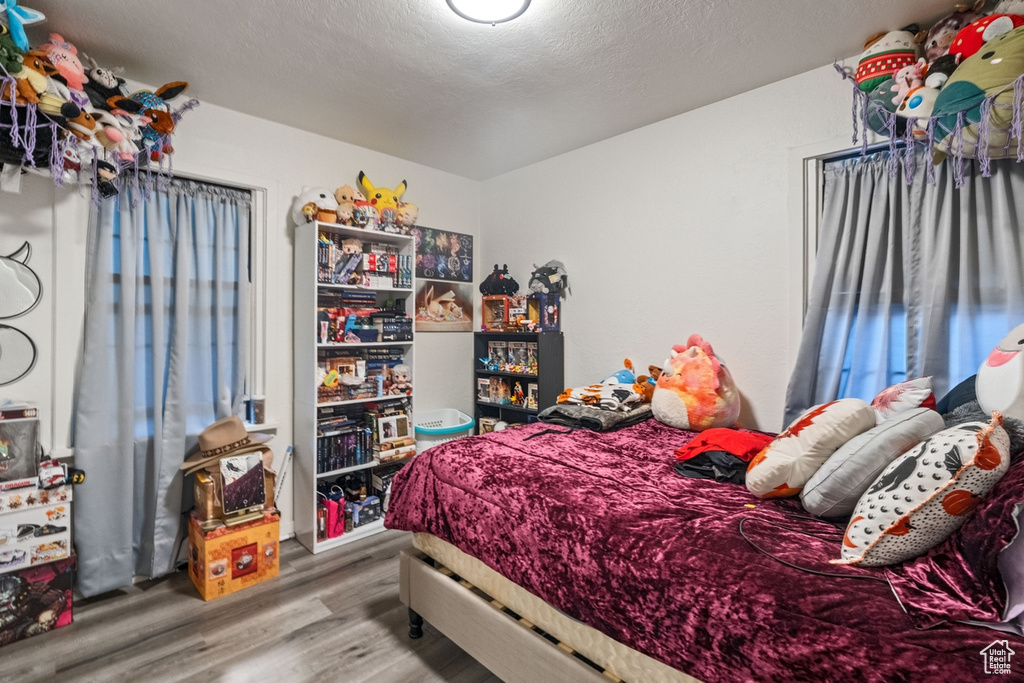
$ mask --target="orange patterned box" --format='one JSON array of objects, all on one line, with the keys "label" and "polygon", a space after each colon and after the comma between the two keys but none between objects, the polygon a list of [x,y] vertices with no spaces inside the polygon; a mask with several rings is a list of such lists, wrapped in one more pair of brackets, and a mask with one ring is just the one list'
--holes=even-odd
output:
[{"label": "orange patterned box", "polygon": [[232,527],[222,526],[204,534],[194,514],[189,516],[189,574],[204,600],[208,601],[243,589],[279,575],[279,535],[280,519],[277,514],[267,512],[262,519]]}]

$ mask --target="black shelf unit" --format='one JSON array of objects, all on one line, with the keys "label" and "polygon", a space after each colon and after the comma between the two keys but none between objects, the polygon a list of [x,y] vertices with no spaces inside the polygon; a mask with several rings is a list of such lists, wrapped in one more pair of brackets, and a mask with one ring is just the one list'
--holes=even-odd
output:
[{"label": "black shelf unit", "polygon": [[[474,337],[474,354],[473,395],[477,396],[477,380],[481,378],[500,377],[520,382],[525,392],[530,383],[538,384],[538,408],[534,409],[508,404],[497,404],[477,400],[475,406],[475,417],[478,425],[481,417],[492,417],[511,423],[535,422],[538,412],[556,403],[558,395],[565,389],[563,360],[564,340],[561,331],[540,332],[475,332]],[[479,358],[488,358],[488,342],[499,341],[521,341],[537,343],[538,374],[534,375],[485,369]]]}]

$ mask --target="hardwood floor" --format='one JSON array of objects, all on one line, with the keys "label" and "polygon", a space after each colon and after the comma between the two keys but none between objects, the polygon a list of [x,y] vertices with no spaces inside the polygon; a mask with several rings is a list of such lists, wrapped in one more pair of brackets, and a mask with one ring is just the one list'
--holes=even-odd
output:
[{"label": "hardwood floor", "polygon": [[490,683],[499,679],[427,624],[422,639],[408,639],[408,611],[398,598],[398,551],[411,545],[410,533],[391,531],[315,557],[293,540],[282,543],[280,577],[207,603],[201,599],[185,572],[75,603],[73,625],[0,648],[0,681],[228,681],[330,681],[334,682],[391,681]]}]

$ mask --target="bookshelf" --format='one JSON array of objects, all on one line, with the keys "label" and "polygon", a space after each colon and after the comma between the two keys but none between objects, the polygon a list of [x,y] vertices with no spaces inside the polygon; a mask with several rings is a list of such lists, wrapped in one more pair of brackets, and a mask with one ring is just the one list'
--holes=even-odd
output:
[{"label": "bookshelf", "polygon": [[[318,519],[319,490],[353,479],[365,481],[368,495],[373,495],[373,475],[406,463],[413,452],[403,453],[401,459],[382,464],[366,416],[385,412],[392,407],[402,405],[409,437],[413,433],[412,392],[391,394],[403,388],[394,384],[396,363],[408,366],[409,379],[415,387],[414,341],[410,330],[414,304],[414,243],[412,237],[313,221],[295,228],[294,304],[294,471],[293,486],[296,537],[310,552],[317,553],[336,548],[383,531],[383,517],[355,527],[335,537],[326,537]],[[353,254],[363,254],[361,267],[349,268]],[[408,329],[402,327],[404,317],[408,317]],[[387,311],[370,316],[371,310]]]},{"label": "bookshelf", "polygon": [[[535,421],[537,412],[555,404],[557,397],[564,389],[563,349],[565,345],[561,331],[541,332],[475,332],[474,337],[474,377],[475,415],[478,426],[482,418],[491,418],[509,423],[525,423]],[[537,373],[510,371],[506,369],[490,369],[480,360],[488,358],[495,343],[507,351],[510,343],[535,345]],[[511,392],[518,382],[529,400],[529,385],[536,384],[536,407],[495,402],[489,386],[496,382],[506,382]],[[485,383],[488,387],[487,400],[483,400]]]}]

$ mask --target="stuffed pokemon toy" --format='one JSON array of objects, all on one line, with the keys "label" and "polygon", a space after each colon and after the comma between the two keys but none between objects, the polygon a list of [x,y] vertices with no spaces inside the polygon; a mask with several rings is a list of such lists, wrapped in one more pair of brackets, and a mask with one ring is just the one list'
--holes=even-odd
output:
[{"label": "stuffed pokemon toy", "polygon": [[412,234],[412,230],[415,226],[418,219],[418,206],[411,203],[401,202],[399,206],[399,221],[402,234],[408,235]]},{"label": "stuffed pokemon toy", "polygon": [[1021,353],[1024,349],[1024,323],[1013,329],[999,342],[979,368],[976,381],[976,392],[978,401],[982,409],[987,413],[998,411],[1006,417],[1024,420],[1024,358]]},{"label": "stuffed pokemon toy", "polygon": [[378,216],[382,214],[384,210],[389,208],[397,210],[399,205],[399,199],[406,190],[407,186],[405,179],[393,190],[385,187],[375,187],[364,173],[360,170],[358,177],[359,184],[366,190],[369,204],[377,210]]},{"label": "stuffed pokemon toy", "polygon": [[702,339],[700,335],[695,334],[690,336],[685,346],[676,345],[657,380],[652,399],[652,411],[655,418],[667,425],[686,430],[699,431],[716,427],[732,427],[737,421],[740,410],[740,397],[728,370],[715,355],[710,344]]},{"label": "stuffed pokemon toy", "polygon": [[296,226],[316,220],[320,220],[319,216],[332,220],[336,219],[337,203],[330,191],[325,188],[314,188],[304,187],[302,193],[296,198],[291,210],[291,217]]}]

